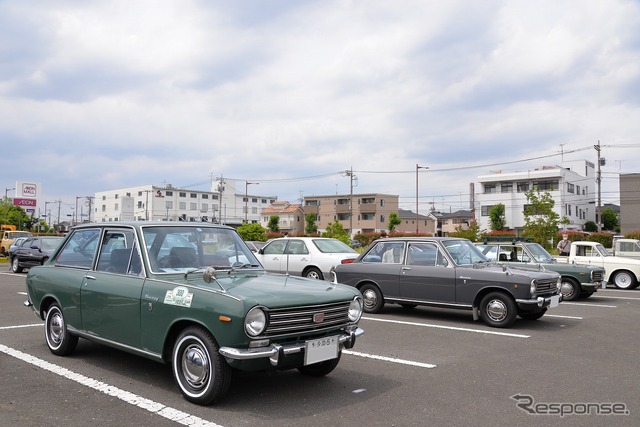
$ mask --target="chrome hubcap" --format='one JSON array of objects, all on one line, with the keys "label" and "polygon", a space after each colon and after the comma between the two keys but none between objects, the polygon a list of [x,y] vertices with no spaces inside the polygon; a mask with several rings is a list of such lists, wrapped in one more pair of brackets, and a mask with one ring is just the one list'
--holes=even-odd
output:
[{"label": "chrome hubcap", "polygon": [[616,275],[615,279],[615,283],[618,287],[623,288],[629,287],[631,284],[631,279],[628,274],[620,274]]},{"label": "chrome hubcap", "polygon": [[184,350],[181,364],[185,379],[191,387],[198,389],[203,387],[209,379],[210,372],[210,368],[206,352],[199,345],[190,345]]},{"label": "chrome hubcap", "polygon": [[53,314],[50,320],[49,325],[49,335],[52,342],[56,344],[60,344],[62,340],[63,336],[64,325],[63,320],[59,312]]},{"label": "chrome hubcap", "polygon": [[503,301],[499,300],[492,300],[487,304],[486,311],[487,315],[494,321],[501,321],[505,319],[507,315],[507,308]]},{"label": "chrome hubcap", "polygon": [[575,292],[574,286],[571,283],[567,282],[562,282],[561,285],[561,292],[563,296],[567,298],[572,297]]},{"label": "chrome hubcap", "polygon": [[370,308],[374,307],[377,303],[377,297],[375,292],[371,289],[367,289],[363,294],[364,303],[365,307]]}]

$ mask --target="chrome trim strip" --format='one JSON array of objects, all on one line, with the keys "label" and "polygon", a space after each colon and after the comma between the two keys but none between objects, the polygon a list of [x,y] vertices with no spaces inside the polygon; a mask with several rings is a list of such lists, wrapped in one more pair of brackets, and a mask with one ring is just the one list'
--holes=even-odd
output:
[{"label": "chrome trim strip", "polygon": [[161,354],[156,353],[139,349],[138,348],[123,344],[81,331],[67,324],[67,329],[73,334],[85,339],[125,351],[136,354],[162,362],[165,362]]}]

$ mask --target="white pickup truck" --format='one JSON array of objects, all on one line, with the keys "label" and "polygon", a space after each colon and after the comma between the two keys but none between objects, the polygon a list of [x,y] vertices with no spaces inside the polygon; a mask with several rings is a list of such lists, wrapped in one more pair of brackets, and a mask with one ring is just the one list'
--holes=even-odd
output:
[{"label": "white pickup truck", "polygon": [[570,253],[568,257],[562,256],[555,258],[560,262],[595,265],[605,268],[605,281],[612,284],[616,287],[622,289],[633,289],[637,287],[640,281],[640,259],[636,259],[611,255],[603,245],[597,242],[579,241],[571,242]]},{"label": "white pickup truck", "polygon": [[632,258],[636,258],[640,259],[640,240],[634,239],[629,239],[621,238],[619,239],[615,239],[613,243],[612,254],[615,256]]}]

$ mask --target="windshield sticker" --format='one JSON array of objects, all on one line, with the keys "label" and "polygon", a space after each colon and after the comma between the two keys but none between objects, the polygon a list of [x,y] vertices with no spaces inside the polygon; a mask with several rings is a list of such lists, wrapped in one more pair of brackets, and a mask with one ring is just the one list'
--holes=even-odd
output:
[{"label": "windshield sticker", "polygon": [[185,307],[190,307],[193,297],[193,293],[189,293],[188,288],[180,286],[171,290],[167,290],[164,301],[164,304],[180,306]]}]

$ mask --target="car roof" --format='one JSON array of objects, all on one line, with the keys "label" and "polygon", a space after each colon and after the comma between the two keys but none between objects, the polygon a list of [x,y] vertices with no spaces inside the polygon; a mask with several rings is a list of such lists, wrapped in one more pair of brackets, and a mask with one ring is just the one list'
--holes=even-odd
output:
[{"label": "car roof", "polygon": [[109,222],[89,223],[78,224],[71,229],[86,228],[123,227],[133,227],[137,228],[149,226],[180,227],[192,227],[197,226],[211,228],[232,229],[234,228],[224,225],[206,222],[161,221],[113,221]]}]

